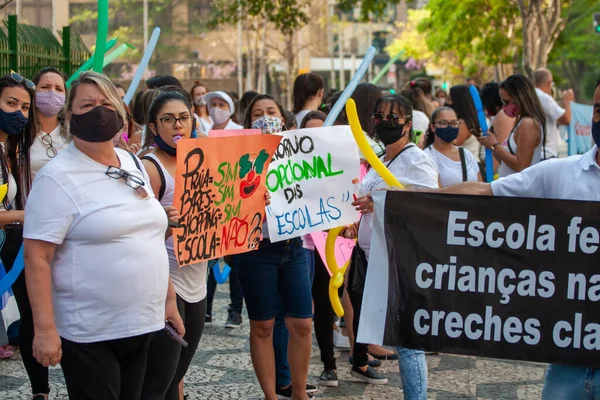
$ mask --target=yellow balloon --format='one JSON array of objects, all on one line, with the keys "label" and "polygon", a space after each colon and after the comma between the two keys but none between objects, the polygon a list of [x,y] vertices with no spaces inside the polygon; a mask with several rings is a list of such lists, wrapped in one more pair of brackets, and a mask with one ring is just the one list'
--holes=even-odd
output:
[{"label": "yellow balloon", "polygon": [[7,193],[8,189],[8,184],[2,184],[4,185],[0,185],[0,202],[3,201]]},{"label": "yellow balloon", "polygon": [[[368,143],[364,135],[357,113],[356,105],[353,99],[349,99],[346,103],[346,112],[354,138],[358,146],[369,163],[388,185],[392,187],[398,187],[404,189],[404,187],[394,176],[377,156]],[[327,264],[332,275],[330,279],[329,292],[330,301],[335,313],[340,317],[344,315],[344,311],[339,298],[338,289],[343,285],[345,272],[349,265],[350,261],[347,262],[342,269],[339,269],[335,256],[335,241],[343,227],[339,227],[330,230],[327,237],[325,249]]]}]

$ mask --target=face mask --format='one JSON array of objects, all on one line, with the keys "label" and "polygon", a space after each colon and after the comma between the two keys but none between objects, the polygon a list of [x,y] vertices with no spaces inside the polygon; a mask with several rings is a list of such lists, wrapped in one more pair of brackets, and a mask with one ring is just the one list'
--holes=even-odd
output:
[{"label": "face mask", "polygon": [[23,114],[20,110],[13,112],[6,112],[0,109],[0,130],[9,135],[17,135],[21,133],[26,125],[28,120]]},{"label": "face mask", "polygon": [[441,97],[436,99],[440,106],[441,107],[445,105],[446,101],[446,99]]},{"label": "face mask", "polygon": [[209,109],[209,114],[215,125],[219,125],[224,123],[228,121],[229,120],[231,115],[229,111],[230,110],[224,110],[217,107],[216,107]]},{"label": "face mask", "polygon": [[43,115],[47,117],[51,117],[56,115],[63,109],[65,102],[65,95],[54,91],[48,92],[36,92],[36,107]]},{"label": "face mask", "polygon": [[254,121],[251,126],[254,129],[260,129],[263,134],[274,134],[282,132],[282,120],[281,118],[265,115],[260,118]]},{"label": "face mask", "polygon": [[204,99],[204,96],[201,96],[194,99],[194,104],[198,106],[202,106],[206,105],[206,103]]},{"label": "face mask", "polygon": [[459,128],[455,128],[451,126],[447,126],[449,127],[443,128],[436,127],[435,133],[437,137],[438,137],[442,140],[449,143],[453,142],[457,137],[459,132]]},{"label": "face mask", "polygon": [[70,131],[72,135],[86,142],[98,143],[110,141],[115,137],[115,132],[119,132],[124,126],[124,122],[117,112],[106,107],[102,106],[97,106],[90,111],[80,115],[71,114],[70,127]]},{"label": "face mask", "polygon": [[600,121],[596,121],[598,122],[592,122],[591,132],[594,141],[597,146],[600,147]]},{"label": "face mask", "polygon": [[160,135],[155,135],[154,139],[157,146],[166,153],[171,156],[174,157],[176,156],[176,149],[165,142]]},{"label": "face mask", "polygon": [[382,123],[375,127],[376,134],[381,142],[385,145],[390,145],[396,142],[401,139],[405,135],[404,130],[405,124],[392,125],[389,121],[383,121]]},{"label": "face mask", "polygon": [[503,109],[506,115],[511,118],[514,118],[518,116],[518,110],[517,106],[513,103],[512,102],[508,104],[503,106]]}]

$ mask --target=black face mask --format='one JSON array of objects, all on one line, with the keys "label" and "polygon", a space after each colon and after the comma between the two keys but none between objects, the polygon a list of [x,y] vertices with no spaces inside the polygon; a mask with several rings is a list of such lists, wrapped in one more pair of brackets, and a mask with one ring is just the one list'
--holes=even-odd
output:
[{"label": "black face mask", "polygon": [[383,144],[387,146],[396,142],[405,136],[404,129],[406,124],[402,124],[392,125],[389,121],[384,121],[374,128],[379,139]]},{"label": "black face mask", "polygon": [[71,114],[70,131],[72,135],[84,141],[96,143],[111,141],[118,132],[120,132],[124,125],[124,122],[117,112],[106,107],[102,106],[98,106],[89,111],[80,115]]}]

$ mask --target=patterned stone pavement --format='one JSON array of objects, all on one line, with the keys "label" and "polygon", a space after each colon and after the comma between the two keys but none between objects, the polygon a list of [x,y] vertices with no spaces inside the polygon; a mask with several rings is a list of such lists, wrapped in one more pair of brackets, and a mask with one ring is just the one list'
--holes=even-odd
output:
[{"label": "patterned stone pavement", "polygon": [[[246,318],[240,330],[227,330],[222,327],[226,319],[228,300],[227,286],[219,287],[215,302],[215,323],[206,327],[200,346],[186,377],[186,393],[190,399],[224,400],[229,399],[260,399],[261,392],[254,374],[249,354],[248,325]],[[447,355],[427,356],[429,372],[429,385],[428,398],[438,400],[464,400],[484,399],[497,400],[520,399],[540,399],[545,365],[539,364]],[[402,388],[397,362],[385,361],[380,369],[391,379],[387,386],[366,385],[356,381],[349,375],[348,353],[341,352],[338,359],[339,387],[322,389],[317,394],[318,399],[368,400],[403,399]],[[0,399],[13,400],[27,400],[30,389],[24,369],[18,355],[11,360],[0,360]],[[58,367],[50,370],[52,392],[51,399],[68,399],[62,373]],[[316,384],[322,368],[315,340],[309,380]]]}]

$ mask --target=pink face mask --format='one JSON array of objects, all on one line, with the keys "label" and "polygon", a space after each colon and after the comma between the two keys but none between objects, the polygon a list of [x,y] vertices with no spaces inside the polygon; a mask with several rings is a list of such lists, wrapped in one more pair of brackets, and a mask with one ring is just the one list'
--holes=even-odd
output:
[{"label": "pink face mask", "polygon": [[503,110],[508,117],[513,118],[517,117],[517,116],[519,112],[518,108],[515,104],[511,102],[503,106]]}]

